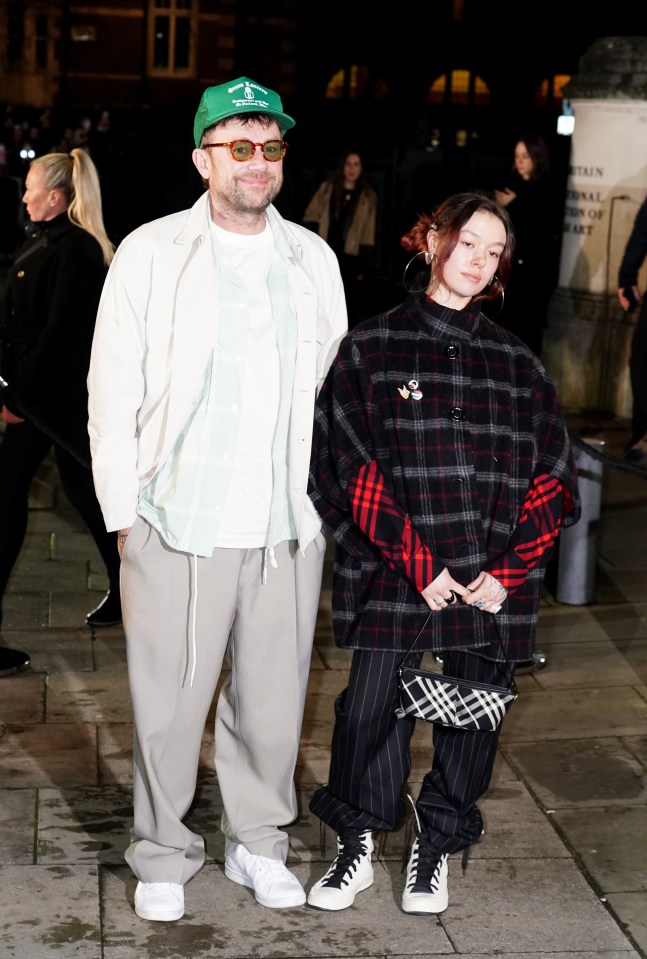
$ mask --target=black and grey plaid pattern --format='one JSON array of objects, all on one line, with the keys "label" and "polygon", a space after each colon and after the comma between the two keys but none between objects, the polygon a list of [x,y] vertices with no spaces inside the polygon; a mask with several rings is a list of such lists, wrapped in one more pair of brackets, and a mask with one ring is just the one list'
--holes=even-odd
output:
[{"label": "black and grey plaid pattern", "polygon": [[460,728],[476,730],[495,730],[518,695],[515,689],[509,689],[476,682],[470,682],[410,667],[403,667],[400,672],[400,706],[395,713],[400,718],[409,715],[425,721]]}]

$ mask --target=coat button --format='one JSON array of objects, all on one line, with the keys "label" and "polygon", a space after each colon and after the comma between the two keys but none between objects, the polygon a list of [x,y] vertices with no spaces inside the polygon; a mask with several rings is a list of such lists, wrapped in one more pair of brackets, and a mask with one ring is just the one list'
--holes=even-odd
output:
[{"label": "coat button", "polygon": [[461,420],[465,418],[465,413],[462,407],[456,406],[451,408],[450,413],[451,418],[457,421]]},{"label": "coat button", "polygon": [[451,344],[445,348],[445,354],[449,359],[453,359],[459,356],[459,348],[455,345]]}]

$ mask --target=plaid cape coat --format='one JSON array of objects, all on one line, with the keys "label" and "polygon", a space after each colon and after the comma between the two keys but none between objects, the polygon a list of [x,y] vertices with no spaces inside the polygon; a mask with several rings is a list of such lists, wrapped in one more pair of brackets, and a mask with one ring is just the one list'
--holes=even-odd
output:
[{"label": "plaid cape coat", "polygon": [[[564,487],[562,526],[574,524],[581,515],[577,476],[567,430],[553,384],[537,357],[516,337],[482,315],[476,303],[459,312],[441,307],[421,294],[410,294],[402,305],[362,323],[344,338],[317,400],[308,495],[336,541],[333,581],[333,626],[338,646],[366,650],[407,651],[430,611],[411,579],[389,566],[375,544],[354,522],[347,493],[349,483],[365,465],[374,461],[396,503],[430,551],[464,585],[508,550],[532,482],[541,474],[557,478]],[[527,660],[532,655],[542,580],[551,550],[547,551],[495,616],[458,602],[431,617],[415,648],[425,650],[480,648],[480,654],[493,659]]]}]

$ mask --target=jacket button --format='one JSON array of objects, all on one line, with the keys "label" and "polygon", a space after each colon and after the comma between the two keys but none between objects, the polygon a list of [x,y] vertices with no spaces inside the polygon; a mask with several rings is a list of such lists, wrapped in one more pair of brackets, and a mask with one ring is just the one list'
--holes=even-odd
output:
[{"label": "jacket button", "polygon": [[459,348],[455,345],[451,345],[447,346],[445,350],[445,354],[449,359],[453,359],[459,356]]},{"label": "jacket button", "polygon": [[451,408],[450,413],[451,418],[457,421],[461,420],[465,418],[465,413],[462,407],[455,406]]}]

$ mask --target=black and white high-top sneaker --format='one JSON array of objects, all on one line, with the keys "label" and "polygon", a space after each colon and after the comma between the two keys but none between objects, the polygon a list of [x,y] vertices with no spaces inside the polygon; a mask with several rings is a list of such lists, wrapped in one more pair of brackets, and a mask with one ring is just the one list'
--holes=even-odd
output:
[{"label": "black and white high-top sneaker", "polygon": [[307,898],[307,903],[314,908],[333,911],[345,909],[352,905],[357,894],[371,886],[374,881],[374,873],[371,858],[373,847],[372,832],[366,831],[362,833],[337,837],[338,852],[337,856],[323,877],[312,886]]},{"label": "black and white high-top sneaker", "polygon": [[446,854],[440,854],[428,843],[418,837],[414,840],[407,867],[405,885],[402,897],[402,908],[404,912],[416,914],[438,914],[444,912],[448,906],[448,858]]}]

